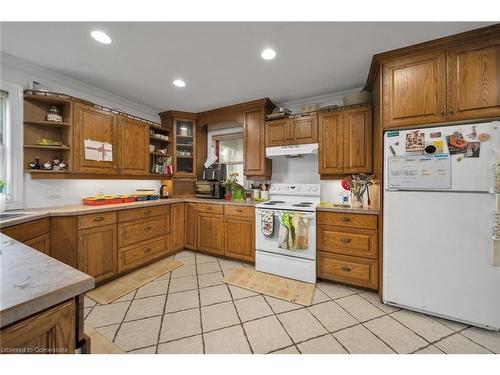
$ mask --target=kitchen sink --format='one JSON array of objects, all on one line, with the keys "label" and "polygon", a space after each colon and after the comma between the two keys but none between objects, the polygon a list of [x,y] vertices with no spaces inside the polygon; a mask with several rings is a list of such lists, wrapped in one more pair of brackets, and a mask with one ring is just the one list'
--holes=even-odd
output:
[{"label": "kitchen sink", "polygon": [[19,217],[21,217],[32,214],[30,213],[32,212],[2,212],[4,213],[0,213],[0,220],[5,220],[14,218]]}]

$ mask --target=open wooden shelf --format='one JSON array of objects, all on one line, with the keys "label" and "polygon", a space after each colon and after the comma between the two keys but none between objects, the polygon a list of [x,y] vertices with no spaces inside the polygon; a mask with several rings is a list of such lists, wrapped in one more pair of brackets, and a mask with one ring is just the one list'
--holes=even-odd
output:
[{"label": "open wooden shelf", "polygon": [[166,143],[170,143],[170,140],[167,140],[159,137],[151,136],[150,134],[150,139],[156,141]]},{"label": "open wooden shelf", "polygon": [[40,121],[34,120],[32,121],[24,121],[24,123],[30,125],[42,126],[57,127],[55,128],[67,127],[71,126],[71,124],[67,122],[44,121]]},{"label": "open wooden shelf", "polygon": [[31,145],[24,145],[24,148],[33,148],[40,149],[59,150],[68,150],[71,148],[67,146],[45,145],[29,144]]},{"label": "open wooden shelf", "polygon": [[25,169],[24,172],[27,173],[50,173],[56,174],[65,173],[71,173],[71,171],[67,170],[47,170],[39,169],[41,170],[33,169]]}]

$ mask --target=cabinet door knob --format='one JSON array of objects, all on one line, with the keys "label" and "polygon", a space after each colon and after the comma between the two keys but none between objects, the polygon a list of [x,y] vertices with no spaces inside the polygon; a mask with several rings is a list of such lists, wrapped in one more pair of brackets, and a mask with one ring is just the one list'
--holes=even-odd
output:
[{"label": "cabinet door knob", "polygon": [[345,272],[351,272],[351,268],[346,266],[341,266],[340,269]]},{"label": "cabinet door knob", "polygon": [[345,243],[349,243],[353,240],[350,238],[344,237],[340,239],[341,242]]},{"label": "cabinet door knob", "polygon": [[99,222],[104,220],[104,217],[100,216],[95,218],[94,217],[94,221]]},{"label": "cabinet door knob", "polygon": [[151,214],[151,210],[147,209],[149,210],[145,210],[144,213],[146,215],[150,215]]},{"label": "cabinet door knob", "polygon": [[151,252],[152,249],[150,248],[147,249],[146,250],[145,248],[144,253],[148,253]]},{"label": "cabinet door knob", "polygon": [[237,212],[241,212],[239,213],[243,212],[242,209],[237,209]]},{"label": "cabinet door knob", "polygon": [[153,228],[150,226],[146,227],[144,229],[145,231],[149,231]]}]

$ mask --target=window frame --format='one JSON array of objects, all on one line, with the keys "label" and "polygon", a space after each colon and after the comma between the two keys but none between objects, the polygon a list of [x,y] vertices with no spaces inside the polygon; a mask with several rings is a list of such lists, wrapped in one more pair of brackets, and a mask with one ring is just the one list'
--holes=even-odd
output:
[{"label": "window frame", "polygon": [[7,210],[23,208],[24,201],[23,164],[24,155],[23,148],[23,90],[22,86],[6,81],[0,80],[0,90],[7,92],[8,96],[6,108],[6,126],[4,135],[6,148],[4,156],[6,160],[6,180],[8,191],[6,205]]}]

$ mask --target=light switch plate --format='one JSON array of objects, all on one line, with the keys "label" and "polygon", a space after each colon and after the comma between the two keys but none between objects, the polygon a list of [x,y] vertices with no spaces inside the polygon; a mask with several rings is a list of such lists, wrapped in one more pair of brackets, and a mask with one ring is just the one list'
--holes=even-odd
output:
[{"label": "light switch plate", "polygon": [[48,197],[51,198],[61,198],[62,196],[62,189],[60,188],[52,188],[48,190]]}]

